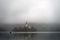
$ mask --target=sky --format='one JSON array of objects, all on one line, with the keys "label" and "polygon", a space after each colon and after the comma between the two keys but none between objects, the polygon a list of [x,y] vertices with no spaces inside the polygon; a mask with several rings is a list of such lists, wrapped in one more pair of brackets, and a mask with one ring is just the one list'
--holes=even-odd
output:
[{"label": "sky", "polygon": [[25,23],[27,20],[27,22],[38,23],[52,23],[59,22],[60,24],[59,17],[60,16],[59,13],[60,13],[59,8],[60,10],[59,5],[60,7],[59,3],[60,1],[58,0],[0,0],[0,6],[1,4],[0,9],[0,21],[1,23],[5,23],[9,24],[7,23],[11,24],[12,22],[12,24],[19,23]]}]

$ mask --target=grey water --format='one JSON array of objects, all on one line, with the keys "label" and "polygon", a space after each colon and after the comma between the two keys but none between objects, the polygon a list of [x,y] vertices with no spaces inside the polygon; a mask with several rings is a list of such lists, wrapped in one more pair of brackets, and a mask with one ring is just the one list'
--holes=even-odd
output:
[{"label": "grey water", "polygon": [[[33,37],[32,36],[30,40],[60,40],[60,33],[50,33],[52,34],[48,33],[39,33],[35,34]],[[14,34],[10,34],[6,33],[7,34],[0,34],[0,40],[25,40],[24,36],[15,36]]]}]

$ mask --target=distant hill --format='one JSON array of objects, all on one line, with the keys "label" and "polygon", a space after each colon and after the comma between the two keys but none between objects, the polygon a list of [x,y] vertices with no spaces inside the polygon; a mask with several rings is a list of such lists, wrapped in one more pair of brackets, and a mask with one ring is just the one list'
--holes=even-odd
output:
[{"label": "distant hill", "polygon": [[[41,24],[33,23],[29,23],[29,25],[30,25],[37,29],[37,31],[60,31],[60,24]],[[11,31],[12,30],[16,27],[22,27],[26,24],[0,24],[0,31],[2,29],[7,31]]]}]

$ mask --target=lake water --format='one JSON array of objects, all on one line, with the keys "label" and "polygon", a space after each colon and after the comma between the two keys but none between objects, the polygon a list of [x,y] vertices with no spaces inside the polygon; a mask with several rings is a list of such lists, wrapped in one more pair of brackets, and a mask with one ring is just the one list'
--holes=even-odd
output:
[{"label": "lake water", "polygon": [[[60,40],[60,33],[38,33],[34,35],[30,40]],[[14,36],[14,34],[10,35],[12,34],[4,33],[6,34],[0,34],[0,40],[25,40],[24,36]]]}]

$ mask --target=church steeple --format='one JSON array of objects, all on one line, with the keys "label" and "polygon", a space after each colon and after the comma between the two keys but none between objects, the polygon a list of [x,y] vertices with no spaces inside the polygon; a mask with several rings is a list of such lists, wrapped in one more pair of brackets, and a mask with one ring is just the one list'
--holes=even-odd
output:
[{"label": "church steeple", "polygon": [[31,29],[31,27],[27,22],[26,20],[25,28],[26,27],[28,27],[28,29]]},{"label": "church steeple", "polygon": [[26,20],[25,28],[26,27],[28,27],[29,26]]},{"label": "church steeple", "polygon": [[27,22],[26,20],[26,24],[29,24]]}]

